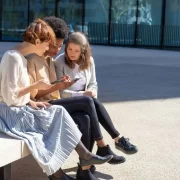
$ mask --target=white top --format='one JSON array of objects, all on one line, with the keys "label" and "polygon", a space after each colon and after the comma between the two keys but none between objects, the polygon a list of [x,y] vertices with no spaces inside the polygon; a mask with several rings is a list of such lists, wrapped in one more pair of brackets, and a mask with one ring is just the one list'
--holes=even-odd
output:
[{"label": "white top", "polygon": [[[97,94],[98,89],[97,80],[96,82],[96,77],[95,66],[93,57],[91,57],[90,60],[91,64],[90,67],[89,67],[83,71],[85,75],[86,81],[85,86],[86,87],[82,89],[84,90],[77,91],[76,89],[76,91],[72,89],[72,87],[71,85],[68,89],[62,90],[60,91],[61,95],[61,98],[65,98],[74,96],[81,95],[87,90],[92,90],[96,92]],[[72,78],[70,79],[75,79],[76,77],[74,73],[73,74],[73,69],[69,67],[68,66],[65,62],[65,57],[64,53],[55,58],[55,65],[57,77],[58,79],[63,76],[66,75],[68,75]]]},{"label": "white top", "polygon": [[29,78],[27,71],[27,61],[25,57],[19,52],[14,50],[8,50],[10,51],[6,51],[2,58],[0,65],[0,101],[6,102],[5,103],[9,106],[22,106],[28,103],[30,99],[30,93],[18,98],[19,90],[21,88],[26,87],[30,85]]},{"label": "white top", "polygon": [[71,87],[71,90],[76,91],[77,91],[77,93],[73,93],[72,95],[73,97],[76,96],[82,96],[83,94],[83,92],[80,93],[79,91],[83,91],[85,90],[86,80],[86,76],[84,71],[79,71],[79,65],[77,64],[75,64],[75,67],[72,71],[73,74],[75,78],[80,78],[79,80],[74,83]]}]

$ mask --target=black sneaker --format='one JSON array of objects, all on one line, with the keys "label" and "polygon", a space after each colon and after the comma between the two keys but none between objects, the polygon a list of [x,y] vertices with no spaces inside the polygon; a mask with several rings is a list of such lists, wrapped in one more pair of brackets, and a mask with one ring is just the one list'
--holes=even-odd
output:
[{"label": "black sneaker", "polygon": [[115,142],[115,145],[116,149],[120,150],[126,154],[134,154],[138,152],[138,148],[134,145],[129,142],[129,138],[125,138],[122,136],[118,141],[118,143]]},{"label": "black sneaker", "polygon": [[109,155],[113,155],[113,158],[109,161],[107,162],[110,164],[118,164],[123,163],[127,160],[122,156],[119,156],[112,152],[112,151],[109,145],[108,145],[104,147],[98,147],[96,154],[103,157]]}]

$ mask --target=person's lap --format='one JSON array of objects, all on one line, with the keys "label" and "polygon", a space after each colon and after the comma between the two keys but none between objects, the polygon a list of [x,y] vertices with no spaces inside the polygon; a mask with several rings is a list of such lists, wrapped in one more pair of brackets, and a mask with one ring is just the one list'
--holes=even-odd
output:
[{"label": "person's lap", "polygon": [[91,131],[91,125],[89,116],[86,112],[82,111],[84,108],[83,104],[81,103],[83,98],[76,98],[76,97],[74,98],[59,99],[55,100],[49,101],[50,104],[63,106],[65,108],[72,118],[77,125],[82,134],[81,142],[82,140],[82,142],[89,151],[90,147]]}]

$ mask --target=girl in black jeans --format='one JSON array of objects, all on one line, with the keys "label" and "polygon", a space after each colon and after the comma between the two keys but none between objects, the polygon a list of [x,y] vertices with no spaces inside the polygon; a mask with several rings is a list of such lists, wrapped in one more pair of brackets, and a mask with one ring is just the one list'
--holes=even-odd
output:
[{"label": "girl in black jeans", "polygon": [[[78,103],[82,103],[85,96],[89,97],[89,101],[88,106],[89,104],[93,107],[94,111],[90,117],[92,120],[96,119],[96,124],[95,121],[92,125],[92,136],[100,131],[98,124],[99,121],[105,129],[111,136],[115,141],[115,147],[120,150],[128,154],[133,154],[137,152],[137,147],[130,143],[128,138],[120,137],[120,133],[116,130],[108,113],[102,104],[97,98],[97,85],[94,61],[90,51],[90,46],[88,41],[85,35],[79,32],[75,32],[70,34],[67,40],[65,47],[65,53],[61,54],[55,59],[55,63],[57,78],[60,78],[64,76],[69,76],[69,81],[72,79],[80,79],[67,88],[61,91],[61,98],[73,97],[80,98],[76,100]],[[111,151],[109,147],[102,141],[97,142],[98,148],[97,154],[105,155],[105,152]],[[117,161],[113,158],[110,163],[116,163]],[[83,105],[88,109],[87,105]]]}]

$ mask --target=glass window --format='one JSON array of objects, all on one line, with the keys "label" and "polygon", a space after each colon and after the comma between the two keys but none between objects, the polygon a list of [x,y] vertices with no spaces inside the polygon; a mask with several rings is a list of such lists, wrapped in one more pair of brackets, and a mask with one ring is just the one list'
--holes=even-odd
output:
[{"label": "glass window", "polygon": [[57,16],[63,19],[67,23],[70,32],[78,31],[82,31],[83,30],[82,23],[83,5],[83,0],[61,0],[59,1],[58,2],[58,7]]},{"label": "glass window", "polygon": [[138,35],[136,41],[137,45],[158,46],[159,46],[161,42],[161,26],[162,8],[162,0],[139,0],[138,15]]},{"label": "glass window", "polygon": [[136,15],[136,0],[113,0],[112,3],[111,14],[112,18],[111,23],[111,36],[110,43],[113,44],[122,44],[129,45],[134,44],[135,29]]},{"label": "glass window", "polygon": [[17,1],[11,0],[2,0],[2,22],[2,34],[1,32],[2,38],[0,39],[7,41],[13,41],[11,40],[17,41],[21,41],[22,39],[22,35],[24,31],[27,26],[28,5],[27,0],[15,0]]},{"label": "glass window", "polygon": [[88,36],[89,41],[93,43],[103,44],[107,44],[108,42],[108,22],[109,4],[109,0],[86,0],[85,7],[85,16],[84,31]]},{"label": "glass window", "polygon": [[30,14],[29,12],[30,18],[29,16],[30,22],[37,18],[42,18],[46,16],[54,16],[55,14],[55,1],[57,0],[29,0],[30,2]]},{"label": "glass window", "polygon": [[164,45],[167,46],[180,46],[180,1],[178,0],[167,0],[166,3],[167,4],[166,8],[165,25],[164,41]]}]

